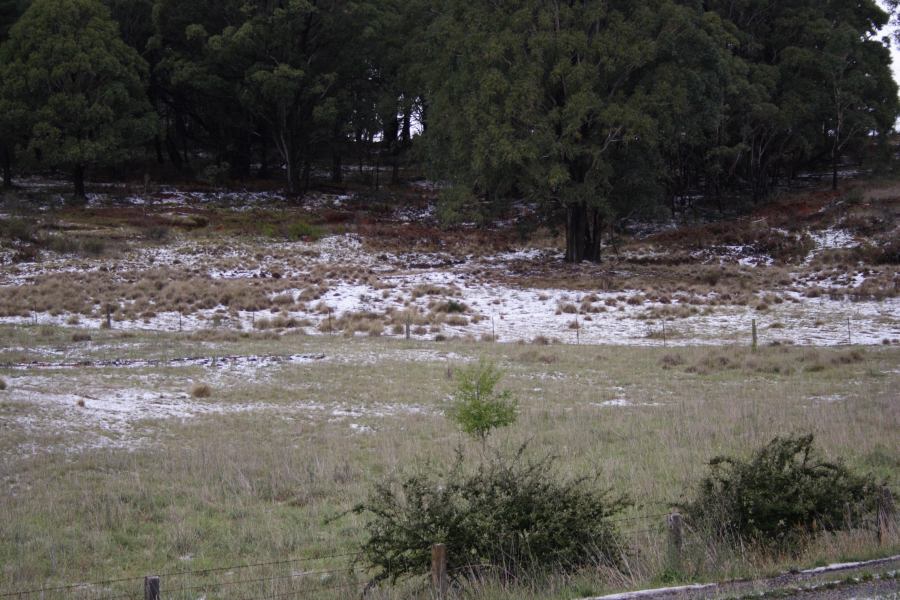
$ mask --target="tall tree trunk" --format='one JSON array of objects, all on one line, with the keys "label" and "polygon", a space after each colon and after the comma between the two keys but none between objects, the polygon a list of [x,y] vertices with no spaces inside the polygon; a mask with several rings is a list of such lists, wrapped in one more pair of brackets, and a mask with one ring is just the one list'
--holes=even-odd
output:
[{"label": "tall tree trunk", "polygon": [[157,162],[159,165],[163,165],[164,161],[162,145],[162,140],[158,134],[154,136],[154,146],[156,157]]},{"label": "tall tree trunk", "polygon": [[309,190],[311,186],[311,161],[309,157],[304,158],[303,177],[303,193]]},{"label": "tall tree trunk", "polygon": [[265,136],[260,140],[259,147],[259,154],[260,166],[257,172],[257,177],[261,179],[268,179],[270,176],[270,168],[268,160],[268,154]]},{"label": "tall tree trunk", "polygon": [[226,155],[229,161],[229,174],[232,179],[243,180],[249,178],[251,171],[251,166],[252,158],[251,154],[252,146],[252,140],[249,135],[245,135],[239,142],[237,146],[228,151]]},{"label": "tall tree trunk", "polygon": [[293,156],[290,156],[288,160],[285,160],[288,189],[289,194],[296,194],[300,192],[300,181],[301,183],[300,173],[297,167],[294,163],[295,161]]},{"label": "tall tree trunk", "polygon": [[332,182],[338,184],[342,182],[342,156],[338,151],[334,151],[332,155],[332,167],[331,178]]},{"label": "tall tree trunk", "polygon": [[376,151],[374,167],[375,168],[374,179],[374,188],[376,192],[380,190],[380,164],[379,160],[380,156],[380,150]]},{"label": "tall tree trunk", "polygon": [[2,151],[3,177],[3,187],[7,189],[12,188],[12,150],[7,146],[3,146]]},{"label": "tall tree trunk", "polygon": [[86,199],[85,186],[85,167],[82,165],[76,165],[73,172],[74,196],[77,201],[83,201]]},{"label": "tall tree trunk", "polygon": [[583,203],[566,206],[566,262],[577,263],[584,261],[585,247],[585,233],[586,227],[585,216],[586,208]]},{"label": "tall tree trunk", "polygon": [[832,190],[837,192],[838,186],[838,156],[836,152],[832,152]]},{"label": "tall tree trunk", "polygon": [[595,209],[589,208],[583,202],[566,207],[566,262],[579,263],[584,261],[599,262],[602,257],[602,248],[601,244],[602,238],[603,218],[601,212]]},{"label": "tall tree trunk", "polygon": [[408,147],[411,141],[411,129],[412,107],[411,105],[407,105],[404,110],[401,138],[404,148]]},{"label": "tall tree trunk", "polygon": [[176,141],[171,135],[166,135],[165,142],[166,150],[168,154],[170,161],[180,173],[183,169],[184,164]]}]

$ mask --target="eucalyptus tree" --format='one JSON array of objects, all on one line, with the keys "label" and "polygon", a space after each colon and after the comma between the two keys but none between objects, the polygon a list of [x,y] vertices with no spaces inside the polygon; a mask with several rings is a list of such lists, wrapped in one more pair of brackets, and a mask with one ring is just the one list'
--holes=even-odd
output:
[{"label": "eucalyptus tree", "polygon": [[[436,170],[477,195],[488,205],[516,191],[538,200],[561,218],[566,231],[566,261],[599,260],[602,230],[610,217],[638,200],[656,198],[663,183],[660,171],[660,135],[691,135],[691,143],[700,145],[702,136],[711,136],[720,119],[721,103],[705,92],[721,88],[719,65],[722,48],[714,23],[706,26],[703,11],[664,0],[646,2],[538,0],[484,4],[447,0],[432,27],[434,75],[427,90],[431,110],[428,136]],[[693,57],[698,43],[710,56]],[[712,70],[712,74],[690,75],[697,68]],[[681,117],[697,115],[690,127]],[[645,198],[628,198],[634,192]],[[681,50],[691,50],[684,59]]]},{"label": "eucalyptus tree", "polygon": [[144,92],[147,65],[134,50],[123,42],[107,8],[98,0],[35,0],[10,31],[9,39],[2,47],[3,59],[0,63],[0,95],[5,106],[15,106],[21,112],[28,139],[28,148],[39,155],[43,164],[70,171],[77,199],[85,197],[84,181],[86,168],[119,163],[154,134],[157,121]]}]

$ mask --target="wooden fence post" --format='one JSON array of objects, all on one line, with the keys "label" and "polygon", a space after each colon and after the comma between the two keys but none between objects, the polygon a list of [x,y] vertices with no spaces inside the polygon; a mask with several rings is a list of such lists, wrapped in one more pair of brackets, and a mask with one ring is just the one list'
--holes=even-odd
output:
[{"label": "wooden fence post", "polygon": [[432,545],[432,562],[431,569],[432,587],[435,597],[441,599],[445,598],[449,588],[449,582],[447,570],[447,553],[445,544],[437,543]]},{"label": "wooden fence post", "polygon": [[877,504],[877,515],[878,537],[879,546],[887,543],[894,527],[895,509],[891,491],[888,487],[884,486],[881,490]]},{"label": "wooden fence post", "polygon": [[851,319],[848,315],[847,320],[848,344],[848,345],[852,345],[851,324]]},{"label": "wooden fence post", "polygon": [[411,315],[408,310],[406,314],[405,333],[405,339],[410,341],[411,335]]},{"label": "wooden fence post", "polygon": [[160,576],[146,576],[144,579],[144,600],[160,600]]},{"label": "wooden fence post", "polygon": [[664,317],[662,321],[662,325],[663,343],[664,347],[667,347],[667,342],[666,323],[665,319]]},{"label": "wooden fence post", "polygon": [[107,303],[105,307],[105,329],[111,329],[111,315],[112,309],[111,305]]},{"label": "wooden fence post", "polygon": [[667,516],[668,536],[668,557],[669,567],[674,571],[680,571],[682,564],[681,558],[683,543],[682,516],[678,513],[673,513]]},{"label": "wooden fence post", "polygon": [[752,352],[756,352],[758,348],[758,342],[757,323],[756,319],[752,319]]}]

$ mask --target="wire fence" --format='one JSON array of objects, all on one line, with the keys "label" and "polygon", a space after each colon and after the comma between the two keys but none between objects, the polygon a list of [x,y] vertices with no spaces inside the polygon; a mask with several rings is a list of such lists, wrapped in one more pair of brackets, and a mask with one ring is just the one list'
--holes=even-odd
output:
[{"label": "wire fence", "polygon": [[262,562],[241,562],[209,568],[155,572],[147,575],[88,581],[62,585],[0,592],[0,600],[160,600],[196,600],[200,598],[228,598],[232,600],[257,600],[281,598],[346,597],[342,592],[365,587],[371,578],[357,563],[361,553],[355,552],[302,557]]},{"label": "wire fence", "polygon": [[[363,566],[365,556],[358,551],[257,562],[240,562],[200,569],[163,571],[144,575],[0,592],[0,600],[216,600],[220,599],[237,600],[321,599],[361,597],[379,581],[391,581],[393,573],[376,573]],[[617,533],[609,538],[597,539],[593,549],[585,550],[596,554],[600,566],[603,553],[617,553],[623,557],[638,552],[655,554],[657,561],[674,569],[689,561],[717,560],[723,544],[722,538],[693,527],[677,513],[652,514],[613,517],[606,520]],[[449,557],[443,543],[432,546],[431,573],[421,572],[420,584],[442,590],[449,589],[451,582],[457,586],[476,585],[492,578],[507,578],[511,571],[502,565],[482,563],[458,564],[458,557]],[[851,524],[851,532],[870,537],[875,535],[879,543],[895,543],[900,527],[889,490],[885,487],[884,498],[875,514]]]}]

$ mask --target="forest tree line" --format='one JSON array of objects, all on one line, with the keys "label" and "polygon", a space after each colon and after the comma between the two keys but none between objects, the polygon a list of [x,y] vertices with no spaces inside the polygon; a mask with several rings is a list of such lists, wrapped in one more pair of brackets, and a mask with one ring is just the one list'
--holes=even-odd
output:
[{"label": "forest tree line", "polygon": [[0,0],[0,158],[7,187],[15,170],[63,170],[73,178],[76,196],[84,196],[85,172],[126,162],[164,165],[177,173],[193,173],[202,164],[220,169],[230,180],[282,176],[286,190],[300,197],[318,166],[339,183],[347,164],[368,160],[387,167],[396,181],[403,161],[415,160],[430,178],[447,183],[443,201],[459,207],[497,207],[517,197],[537,201],[547,218],[565,226],[567,260],[597,260],[603,229],[614,219],[690,196],[763,199],[777,184],[806,169],[830,169],[836,188],[840,163],[848,157],[889,156],[888,139],[900,111],[897,86],[891,75],[889,42],[880,32],[892,16],[873,0],[194,0]]}]

